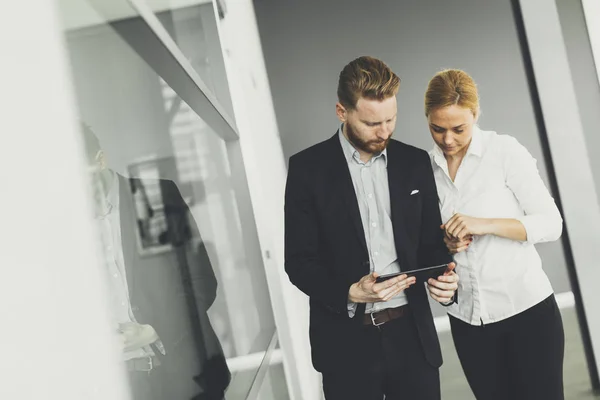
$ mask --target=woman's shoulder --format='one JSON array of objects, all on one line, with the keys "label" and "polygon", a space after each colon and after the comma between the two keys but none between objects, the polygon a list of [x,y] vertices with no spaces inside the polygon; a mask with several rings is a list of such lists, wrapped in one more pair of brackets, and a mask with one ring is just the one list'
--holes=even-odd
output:
[{"label": "woman's shoulder", "polygon": [[513,152],[517,151],[521,151],[524,147],[518,140],[516,137],[508,134],[502,134],[495,131],[490,131],[480,130],[485,147],[489,148],[493,148],[495,153],[501,155],[507,155]]}]

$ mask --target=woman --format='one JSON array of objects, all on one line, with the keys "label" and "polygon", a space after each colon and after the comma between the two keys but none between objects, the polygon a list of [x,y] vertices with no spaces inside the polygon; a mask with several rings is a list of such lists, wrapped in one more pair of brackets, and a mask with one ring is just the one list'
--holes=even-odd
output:
[{"label": "woman", "polygon": [[425,112],[435,147],[430,153],[439,196],[446,245],[455,258],[460,276],[458,302],[448,307],[453,338],[465,374],[477,400],[497,399],[507,400],[564,399],[562,374],[564,350],[564,334],[561,318],[550,283],[542,268],[541,261],[534,244],[558,239],[562,231],[562,217],[539,175],[535,158],[513,137],[481,130],[476,124],[480,111],[476,84],[468,74],[460,70],[445,70],[435,75],[429,83],[425,97]]}]

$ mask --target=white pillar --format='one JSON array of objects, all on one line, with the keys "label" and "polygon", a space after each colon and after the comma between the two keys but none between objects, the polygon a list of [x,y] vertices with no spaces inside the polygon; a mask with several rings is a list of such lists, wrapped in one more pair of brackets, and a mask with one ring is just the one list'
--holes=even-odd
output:
[{"label": "white pillar", "polygon": [[322,398],[322,393],[319,374],[312,367],[308,337],[308,298],[290,283],[284,269],[283,237],[284,233],[283,212],[283,200],[287,172],[269,86],[252,0],[227,0],[224,18],[219,21],[219,30],[236,121],[240,137],[240,143],[259,235],[270,293],[281,346],[290,396],[294,400],[314,400]]},{"label": "white pillar", "polygon": [[600,292],[596,286],[600,280],[600,204],[592,173],[583,127],[581,122],[573,83],[555,0],[519,0],[522,13],[545,126],[564,214],[564,218],[568,233],[584,309],[589,329],[591,348],[595,357],[596,371],[600,370],[600,314],[597,309],[600,302]]},{"label": "white pillar", "polygon": [[0,284],[0,341],[2,348],[0,398],[15,400],[46,399],[67,400],[108,399],[125,400],[129,398],[124,372],[120,367],[117,345],[109,332],[108,315],[96,249],[81,145],[78,139],[76,119],[62,40],[61,28],[56,17],[54,1],[32,0],[3,2],[0,18],[0,48],[2,52],[0,72],[3,82],[0,94],[0,208],[3,212],[0,225],[0,266],[2,273]]},{"label": "white pillar", "polygon": [[593,56],[597,73],[599,84],[600,82],[600,1],[596,0],[582,0],[582,4],[585,16],[586,23],[592,49]]}]

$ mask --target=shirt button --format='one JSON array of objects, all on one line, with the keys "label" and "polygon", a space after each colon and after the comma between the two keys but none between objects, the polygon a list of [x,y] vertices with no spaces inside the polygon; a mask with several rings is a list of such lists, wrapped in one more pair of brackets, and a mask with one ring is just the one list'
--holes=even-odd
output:
[{"label": "shirt button", "polygon": [[376,251],[374,252],[374,256],[378,256],[379,253]]},{"label": "shirt button", "polygon": [[372,192],[371,194],[370,192],[368,195],[369,198],[372,198],[373,196]]},{"label": "shirt button", "polygon": [[118,277],[118,274],[116,273],[112,275],[116,278]]},{"label": "shirt button", "polygon": [[373,226],[371,227],[375,227],[378,225],[374,222],[373,221],[371,225]]}]

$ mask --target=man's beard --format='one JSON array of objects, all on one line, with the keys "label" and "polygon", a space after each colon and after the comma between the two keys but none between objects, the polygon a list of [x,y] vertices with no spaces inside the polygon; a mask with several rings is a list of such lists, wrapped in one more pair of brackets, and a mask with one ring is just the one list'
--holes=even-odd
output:
[{"label": "man's beard", "polygon": [[387,146],[391,137],[391,135],[387,139],[382,141],[378,140],[365,141],[358,136],[351,125],[346,121],[345,126],[347,135],[349,140],[357,150],[359,150],[369,154],[375,155],[381,153]]}]

